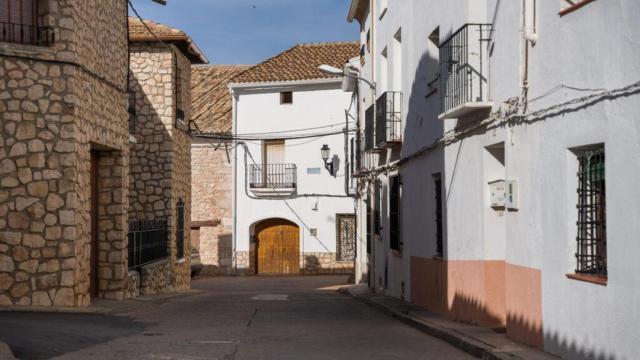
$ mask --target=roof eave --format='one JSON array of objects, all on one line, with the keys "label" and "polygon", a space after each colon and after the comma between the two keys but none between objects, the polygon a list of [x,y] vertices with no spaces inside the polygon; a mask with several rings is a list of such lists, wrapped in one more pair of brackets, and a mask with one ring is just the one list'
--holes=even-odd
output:
[{"label": "roof eave", "polygon": [[252,89],[267,88],[271,88],[292,87],[304,85],[313,85],[336,84],[341,84],[343,78],[339,77],[333,77],[331,78],[325,78],[311,79],[301,80],[281,81],[259,82],[253,82],[229,83],[228,88],[233,91],[238,90]]},{"label": "roof eave", "polygon": [[369,0],[352,0],[350,8],[348,13],[347,20],[350,24],[355,18],[362,25],[364,21],[364,14],[366,10],[369,5]]}]

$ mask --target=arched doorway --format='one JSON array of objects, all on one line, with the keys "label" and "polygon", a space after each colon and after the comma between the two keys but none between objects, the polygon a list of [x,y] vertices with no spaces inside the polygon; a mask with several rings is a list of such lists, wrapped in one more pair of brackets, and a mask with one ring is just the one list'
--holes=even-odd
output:
[{"label": "arched doorway", "polygon": [[278,274],[300,274],[300,254],[299,227],[294,223],[284,219],[268,219],[259,223],[255,226],[255,230],[257,266],[256,270],[257,274],[271,275]]}]

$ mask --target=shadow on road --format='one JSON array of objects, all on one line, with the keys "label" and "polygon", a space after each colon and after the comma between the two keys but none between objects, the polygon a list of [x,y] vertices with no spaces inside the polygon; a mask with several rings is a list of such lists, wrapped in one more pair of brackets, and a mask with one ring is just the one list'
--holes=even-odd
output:
[{"label": "shadow on road", "polygon": [[144,331],[150,324],[139,322],[127,317],[93,314],[34,313],[5,312],[0,314],[0,339],[8,344],[16,357],[22,360],[32,360],[47,359],[67,353],[110,341],[117,338],[133,335]]}]

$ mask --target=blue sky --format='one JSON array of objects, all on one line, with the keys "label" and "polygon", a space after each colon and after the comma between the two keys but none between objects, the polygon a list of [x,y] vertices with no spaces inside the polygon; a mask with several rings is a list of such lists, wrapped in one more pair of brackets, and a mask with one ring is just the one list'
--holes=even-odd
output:
[{"label": "blue sky", "polygon": [[134,5],[143,17],[184,30],[191,36],[213,64],[256,64],[299,43],[354,40],[358,40],[358,27],[357,22],[350,24],[345,20],[351,0],[168,0],[166,8],[149,0],[132,0]]}]

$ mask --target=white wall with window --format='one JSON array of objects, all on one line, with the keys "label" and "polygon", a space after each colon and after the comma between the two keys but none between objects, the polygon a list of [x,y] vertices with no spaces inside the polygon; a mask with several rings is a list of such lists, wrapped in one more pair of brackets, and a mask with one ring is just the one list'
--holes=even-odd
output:
[{"label": "white wall with window", "polygon": [[[633,358],[640,348],[634,338],[640,317],[637,306],[640,295],[640,263],[636,259],[640,229],[640,190],[633,182],[640,174],[640,136],[638,121],[640,67],[636,65],[640,50],[633,40],[640,35],[640,26],[631,14],[640,14],[640,3],[630,0],[608,1],[457,1],[446,2],[418,0],[388,3],[384,18],[366,16],[364,30],[374,29],[374,43],[387,45],[388,87],[378,87],[378,96],[389,87],[396,89],[396,79],[402,79],[403,105],[403,137],[400,149],[379,151],[378,167],[392,166],[377,177],[381,188],[381,237],[372,236],[372,287],[383,293],[416,302],[444,315],[476,323],[496,321],[514,339],[569,358]],[[468,97],[465,111],[449,118],[439,117],[445,110],[442,96],[463,82],[447,82],[446,71],[459,73],[472,72],[471,79],[484,81],[483,93]],[[436,147],[412,157],[446,132],[465,131],[498,111],[513,111],[524,90],[529,102],[521,102],[516,111],[531,114],[522,121],[488,128],[478,127],[444,146]],[[401,225],[402,252],[390,251],[390,178],[399,172],[402,184]],[[482,34],[471,27],[470,38],[478,43],[467,47],[467,66],[456,69],[460,54],[442,53],[439,48],[467,23],[487,24]],[[429,286],[437,267],[443,268],[445,289]],[[499,189],[494,181],[502,181],[503,205],[492,206],[492,189]],[[367,67],[384,65],[381,55],[366,62],[363,74],[382,74]],[[371,105],[366,92],[360,92],[362,106]],[[473,316],[471,303],[479,304],[484,310]],[[410,157],[399,169],[393,166],[395,160]],[[440,211],[434,193],[441,186]],[[375,209],[361,215],[375,221]],[[396,45],[401,51],[401,64],[396,64]],[[438,218],[442,218],[443,228],[438,236]],[[437,250],[442,236],[442,254]],[[602,90],[615,90],[603,96]]]},{"label": "white wall with window", "polygon": [[[354,214],[354,198],[347,196],[347,189],[352,185],[345,182],[350,160],[347,150],[353,136],[344,137],[345,111],[351,100],[351,94],[342,92],[340,79],[329,81],[310,81],[296,85],[286,84],[246,86],[242,84],[232,89],[234,93],[234,133],[239,136],[265,138],[261,140],[246,139],[246,146],[237,146],[234,154],[235,180],[234,188],[235,204],[234,246],[237,253],[246,253],[254,250],[254,228],[256,223],[264,219],[281,218],[295,223],[300,229],[300,250],[302,258],[308,253],[335,254],[340,251],[336,241],[338,236],[336,222],[344,214]],[[334,173],[330,174],[321,156],[321,149],[325,144],[329,149],[329,162],[333,163]],[[259,173],[255,177],[252,168],[257,168]],[[242,268],[248,264],[237,264]]]}]

